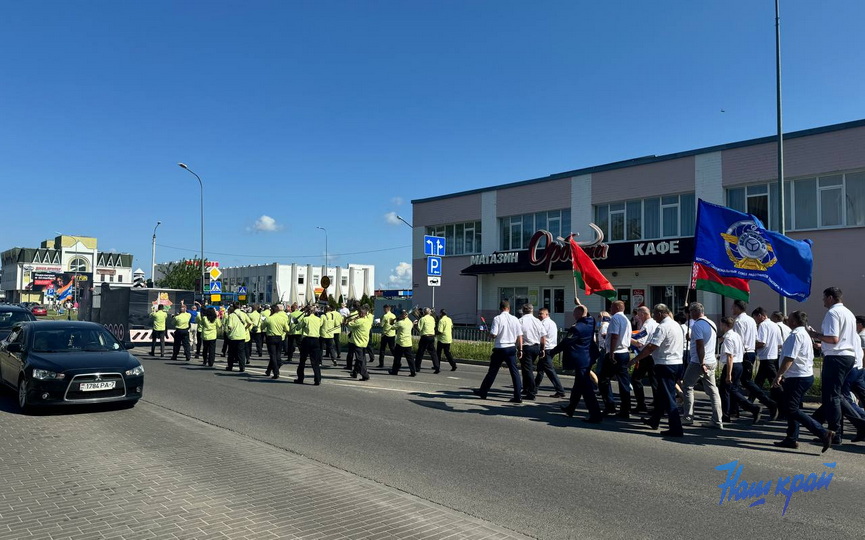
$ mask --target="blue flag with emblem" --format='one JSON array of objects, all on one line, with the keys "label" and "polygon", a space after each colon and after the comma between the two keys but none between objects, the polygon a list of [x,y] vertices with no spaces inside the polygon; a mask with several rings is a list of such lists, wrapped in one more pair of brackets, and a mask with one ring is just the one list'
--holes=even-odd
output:
[{"label": "blue flag with emblem", "polygon": [[754,216],[700,200],[698,208],[695,237],[695,262],[708,266],[722,276],[761,281],[783,296],[800,301],[806,300],[810,296],[813,261],[811,240],[794,240],[782,234],[766,230],[760,220]]}]

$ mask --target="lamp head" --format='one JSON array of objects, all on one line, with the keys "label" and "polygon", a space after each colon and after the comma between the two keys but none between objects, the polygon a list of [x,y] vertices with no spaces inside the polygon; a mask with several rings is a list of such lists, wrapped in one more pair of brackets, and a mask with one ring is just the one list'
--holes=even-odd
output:
[{"label": "lamp head", "polygon": [[187,165],[181,162],[177,163],[179,164],[177,165],[181,167],[181,168],[188,169]]}]

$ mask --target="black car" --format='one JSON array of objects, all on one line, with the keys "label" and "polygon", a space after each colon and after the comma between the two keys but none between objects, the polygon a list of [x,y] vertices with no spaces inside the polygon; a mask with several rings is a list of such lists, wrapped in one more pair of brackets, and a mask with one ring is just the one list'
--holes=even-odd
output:
[{"label": "black car", "polygon": [[75,321],[35,321],[15,324],[7,338],[0,345],[0,381],[17,391],[19,405],[24,413],[36,407],[111,402],[119,402],[131,408],[143,395],[144,371],[139,361],[126,350],[133,345],[124,345],[102,326],[95,323]]},{"label": "black car", "polygon": [[36,317],[27,309],[19,306],[11,305],[0,305],[0,341],[5,340],[12,328],[17,323],[27,321],[35,321]]}]

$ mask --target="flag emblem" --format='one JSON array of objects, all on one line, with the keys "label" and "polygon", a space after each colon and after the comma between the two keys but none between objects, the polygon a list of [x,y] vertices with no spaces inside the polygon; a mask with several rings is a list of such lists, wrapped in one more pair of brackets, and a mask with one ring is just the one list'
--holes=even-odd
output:
[{"label": "flag emblem", "polygon": [[727,255],[735,268],[764,272],[776,264],[777,260],[772,245],[761,235],[759,227],[751,219],[734,222],[721,236],[724,240]]}]

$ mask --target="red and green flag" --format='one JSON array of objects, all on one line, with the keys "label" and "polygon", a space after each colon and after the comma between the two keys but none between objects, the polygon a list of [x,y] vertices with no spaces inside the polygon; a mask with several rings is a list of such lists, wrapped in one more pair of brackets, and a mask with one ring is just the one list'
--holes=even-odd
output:
[{"label": "red and green flag", "polygon": [[712,268],[700,263],[694,262],[692,271],[691,288],[715,293],[735,299],[743,300],[748,303],[750,295],[750,288],[748,280],[739,278],[722,276]]},{"label": "red and green flag", "polygon": [[574,277],[578,287],[583,288],[586,294],[597,294],[614,302],[617,298],[617,293],[613,286],[603,275],[592,260],[578,244],[570,237],[570,244]]}]

